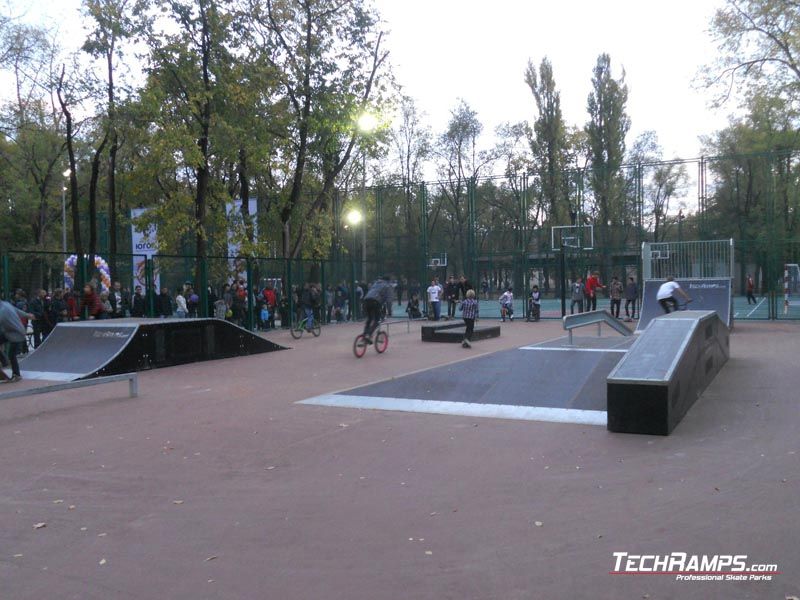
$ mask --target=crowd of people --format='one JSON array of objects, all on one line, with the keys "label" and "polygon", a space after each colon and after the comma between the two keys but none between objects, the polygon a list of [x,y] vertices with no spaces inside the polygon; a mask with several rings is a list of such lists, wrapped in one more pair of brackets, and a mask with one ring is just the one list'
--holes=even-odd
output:
[{"label": "crowd of people", "polygon": [[600,273],[595,271],[588,276],[584,282],[582,277],[578,277],[570,284],[570,314],[574,314],[576,306],[579,313],[597,310],[597,304],[598,290],[607,290],[610,301],[609,309],[612,315],[619,319],[622,301],[624,298],[625,321],[631,321],[636,318],[639,292],[635,279],[630,276],[624,285],[615,274],[612,278],[611,283],[607,286],[600,284]]}]

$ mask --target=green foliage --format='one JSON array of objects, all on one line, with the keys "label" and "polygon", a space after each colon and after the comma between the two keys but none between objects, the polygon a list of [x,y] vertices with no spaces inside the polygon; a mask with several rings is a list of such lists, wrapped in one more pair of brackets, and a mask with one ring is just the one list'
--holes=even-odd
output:
[{"label": "green foliage", "polygon": [[800,10],[794,0],[727,0],[723,6],[717,10],[711,24],[711,33],[718,46],[719,54],[716,60],[706,67],[707,78],[706,83],[717,90],[719,104],[728,99],[732,93],[744,86],[744,97],[762,93],[786,100],[796,98],[800,88],[800,35]]},{"label": "green foliage", "polygon": [[534,97],[538,114],[533,126],[533,134],[529,139],[534,158],[534,168],[540,183],[539,190],[540,204],[544,209],[543,219],[550,225],[568,225],[570,208],[568,194],[568,188],[564,173],[568,164],[568,146],[566,127],[562,116],[560,94],[556,87],[551,62],[546,58],[542,58],[538,71],[530,61],[525,74],[525,80]]},{"label": "green foliage", "polygon": [[601,244],[611,248],[616,240],[610,239],[609,228],[621,225],[626,217],[626,204],[624,200],[624,180],[620,170],[625,158],[625,138],[630,127],[630,119],[626,112],[628,92],[624,71],[619,79],[614,79],[611,70],[611,60],[609,54],[600,54],[593,72],[592,87],[587,103],[589,118],[585,128],[588,141],[591,166],[590,186],[592,193],[590,209],[599,225],[596,233]]}]

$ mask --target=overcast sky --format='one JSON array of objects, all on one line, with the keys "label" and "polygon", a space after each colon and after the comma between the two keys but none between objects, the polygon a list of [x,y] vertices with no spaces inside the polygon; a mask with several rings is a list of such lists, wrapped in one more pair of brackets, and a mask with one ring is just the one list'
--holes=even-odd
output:
[{"label": "overcast sky", "polygon": [[586,108],[593,68],[600,53],[609,52],[616,77],[624,66],[629,91],[628,112],[633,122],[628,143],[646,129],[656,130],[666,157],[692,158],[700,155],[699,136],[723,127],[727,123],[726,112],[716,112],[708,107],[708,93],[692,84],[700,66],[712,59],[716,51],[706,31],[716,7],[723,5],[721,0],[602,0],[553,1],[533,0],[375,0],[391,32],[388,43],[398,80],[428,115],[435,132],[442,131],[459,97],[475,109],[487,132],[502,122],[533,121],[536,115],[533,97],[523,78],[529,58],[537,65],[546,55],[551,61],[567,125],[584,125],[587,119]]},{"label": "overcast sky", "polygon": [[[713,59],[715,50],[706,31],[715,9],[723,0],[672,0],[663,3],[650,0],[526,0],[375,0],[390,32],[387,42],[398,81],[404,86],[404,92],[414,98],[436,134],[443,130],[460,97],[476,110],[488,136],[500,123],[535,119],[535,104],[523,76],[529,59],[537,65],[545,55],[552,62],[567,125],[582,125],[587,121],[586,104],[597,54],[609,52],[617,77],[624,66],[629,92],[628,112],[633,122],[628,145],[643,130],[655,129],[667,157],[693,158],[700,155],[699,136],[722,128],[732,107],[718,112],[708,107],[709,94],[692,83],[701,65]],[[41,0],[32,4],[15,0],[31,20],[45,19],[59,28],[66,47],[78,47],[84,37],[78,26],[79,0]]]}]

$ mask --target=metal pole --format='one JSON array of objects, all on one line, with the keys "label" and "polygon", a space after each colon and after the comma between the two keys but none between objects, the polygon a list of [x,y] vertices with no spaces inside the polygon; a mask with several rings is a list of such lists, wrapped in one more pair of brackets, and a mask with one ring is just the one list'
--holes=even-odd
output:
[{"label": "metal pole", "polygon": [[9,257],[6,253],[2,257],[2,289],[4,296],[4,300],[11,301],[11,293],[9,287],[10,276],[9,275]]},{"label": "metal pole", "polygon": [[253,310],[254,306],[253,297],[253,276],[251,259],[248,257],[246,261],[247,289],[247,323],[249,332],[254,330],[254,319]]},{"label": "metal pole", "polygon": [[65,255],[67,251],[67,243],[66,220],[66,205],[65,198],[66,186],[62,185],[62,201],[61,205],[62,213],[62,250]]},{"label": "metal pole", "polygon": [[361,276],[363,281],[367,281],[367,273],[366,258],[367,254],[366,235],[367,211],[366,206],[366,154],[362,152],[362,206],[363,222],[364,224],[362,230],[362,272]]},{"label": "metal pole", "polygon": [[566,270],[565,247],[562,241],[560,251],[560,263],[561,291],[561,305],[562,319],[566,314]]},{"label": "metal pole", "polygon": [[353,252],[351,261],[350,304],[349,310],[351,323],[356,321],[356,294],[355,290],[356,276],[356,264],[355,257],[357,244],[355,227],[351,225],[352,229],[353,245]]}]

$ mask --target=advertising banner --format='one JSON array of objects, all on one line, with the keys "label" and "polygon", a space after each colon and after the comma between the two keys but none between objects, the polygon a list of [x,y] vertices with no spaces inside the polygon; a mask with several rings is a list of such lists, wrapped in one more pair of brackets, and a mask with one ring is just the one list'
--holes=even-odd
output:
[{"label": "advertising banner", "polygon": [[[134,258],[133,270],[134,276],[133,286],[141,286],[144,292],[146,289],[146,258],[151,258],[158,252],[157,243],[157,229],[156,225],[152,225],[145,231],[139,231],[134,224],[131,225],[132,251]],[[154,268],[153,279],[153,286],[156,293],[160,288],[160,277],[157,268]],[[148,209],[131,209],[131,219],[134,221],[145,213]]]}]

